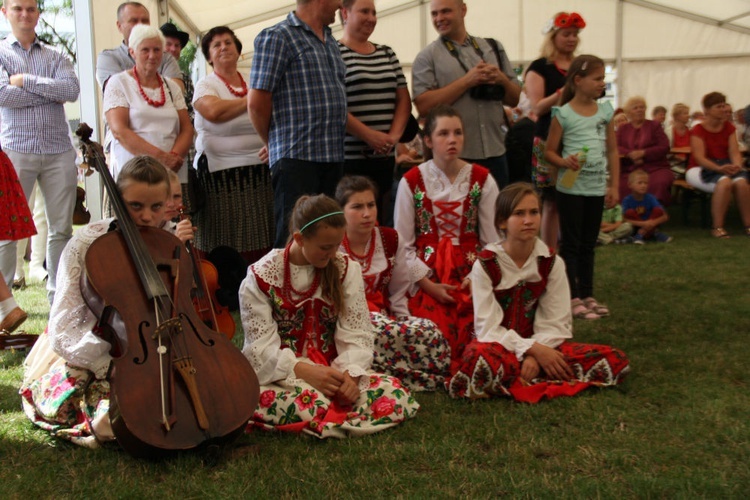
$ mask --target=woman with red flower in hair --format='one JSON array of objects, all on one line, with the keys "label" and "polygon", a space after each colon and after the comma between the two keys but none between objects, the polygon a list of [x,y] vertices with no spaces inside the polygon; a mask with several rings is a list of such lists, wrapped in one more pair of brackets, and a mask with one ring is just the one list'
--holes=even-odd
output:
[{"label": "woman with red flower in hair", "polygon": [[338,251],[345,233],[346,220],[338,203],[324,195],[301,197],[294,206],[290,222],[291,240],[284,249],[275,249],[249,268],[247,277],[240,288],[240,306],[245,337],[243,352],[250,361],[261,383],[260,403],[250,424],[266,429],[309,433],[322,438],[369,434],[391,427],[415,415],[419,406],[397,378],[371,372],[374,333],[365,297],[362,273],[359,264]]},{"label": "woman with red flower in hair", "polygon": [[537,119],[532,158],[532,179],[541,196],[543,205],[541,238],[549,247],[556,248],[559,231],[559,220],[556,202],[555,169],[546,163],[544,159],[545,145],[551,121],[551,108],[557,105],[567,76],[567,72],[579,43],[579,32],[587,25],[578,13],[559,12],[547,22],[541,33],[545,35],[539,58],[531,63],[524,78],[524,87]]}]

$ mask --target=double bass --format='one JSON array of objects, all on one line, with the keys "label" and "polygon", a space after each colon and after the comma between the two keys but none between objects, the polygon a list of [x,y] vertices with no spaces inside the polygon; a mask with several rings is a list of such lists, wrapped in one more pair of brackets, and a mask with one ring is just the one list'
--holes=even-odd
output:
[{"label": "double bass", "polygon": [[101,146],[90,141],[91,128],[81,123],[76,133],[80,138],[85,161],[99,172],[117,218],[117,229],[99,237],[89,246],[81,279],[83,298],[98,318],[96,331],[112,345],[113,360],[110,375],[110,419],[115,437],[124,450],[137,457],[153,458],[184,450],[229,442],[241,434],[252,416],[259,399],[259,382],[248,360],[225,336],[208,328],[197,315],[189,293],[193,283],[191,260],[182,242],[169,232],[154,227],[139,227],[133,222],[103,158]]}]

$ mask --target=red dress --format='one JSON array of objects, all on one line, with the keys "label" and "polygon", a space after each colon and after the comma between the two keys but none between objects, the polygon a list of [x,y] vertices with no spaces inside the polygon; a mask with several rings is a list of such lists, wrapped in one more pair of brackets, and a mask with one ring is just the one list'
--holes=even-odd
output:
[{"label": "red dress", "polygon": [[4,152],[0,150],[0,240],[19,240],[35,235],[36,231],[28,204],[15,170],[10,160]]},{"label": "red dress", "polygon": [[[433,280],[439,283],[452,285],[458,287],[450,294],[456,299],[456,304],[441,304],[421,289],[409,300],[409,309],[413,315],[429,319],[437,324],[451,348],[451,373],[455,372],[465,347],[471,341],[473,334],[473,307],[470,293],[458,289],[468,274],[481,247],[479,236],[479,205],[482,195],[482,189],[489,174],[487,169],[474,164],[471,173],[469,193],[462,202],[434,202],[428,197],[421,171],[417,166],[403,176],[414,194],[415,214],[415,245],[418,257],[434,271]],[[445,235],[439,239],[437,218]],[[452,245],[452,238],[458,238],[459,245]],[[464,207],[461,214],[456,211],[460,206]]]},{"label": "red dress", "polygon": [[[591,386],[606,386],[618,384],[629,371],[629,363],[626,355],[621,351],[610,346],[578,343],[565,340],[556,349],[563,353],[575,375],[574,379],[568,382],[539,378],[525,384],[520,380],[521,364],[516,355],[498,342],[484,342],[474,339],[465,350],[460,367],[448,383],[449,394],[455,398],[479,399],[500,396],[510,396],[519,401],[535,403],[542,399],[573,395]],[[508,330],[512,330],[525,339],[532,338],[539,306],[547,291],[551,272],[556,259],[555,254],[537,257],[537,269],[541,279],[537,281],[523,280],[506,289],[498,289],[502,276],[502,269],[495,251],[485,250],[478,255],[478,262],[491,281],[495,299],[503,310],[502,326]]]}]

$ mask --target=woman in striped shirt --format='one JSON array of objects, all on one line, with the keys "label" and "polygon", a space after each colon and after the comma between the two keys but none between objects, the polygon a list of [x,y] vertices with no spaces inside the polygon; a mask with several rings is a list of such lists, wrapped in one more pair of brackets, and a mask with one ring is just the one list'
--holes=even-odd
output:
[{"label": "woman in striped shirt", "polygon": [[403,132],[411,112],[411,102],[404,75],[397,57],[390,47],[373,43],[368,40],[377,23],[374,0],[344,0],[341,12],[344,34],[338,44],[346,67],[346,80],[348,115],[346,130],[344,172],[348,175],[363,175],[372,179],[377,185],[380,194],[377,201],[379,221],[382,225],[386,216],[382,203],[383,194],[391,191],[394,162],[393,151]]}]

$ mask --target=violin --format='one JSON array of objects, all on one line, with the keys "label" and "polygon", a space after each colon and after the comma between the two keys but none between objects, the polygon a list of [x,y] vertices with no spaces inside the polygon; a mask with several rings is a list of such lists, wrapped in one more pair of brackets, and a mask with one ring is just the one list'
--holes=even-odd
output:
[{"label": "violin", "polygon": [[191,260],[182,242],[169,232],[153,227],[139,227],[133,222],[104,160],[101,146],[90,141],[91,128],[82,123],[77,131],[85,161],[96,168],[108,193],[118,222],[117,229],[97,238],[87,250],[81,284],[83,298],[98,318],[95,332],[110,343],[113,359],[110,372],[110,421],[116,438],[125,451],[136,457],[159,457],[179,451],[229,443],[241,434],[253,414],[259,399],[258,379],[248,360],[223,334],[209,329],[197,315],[190,296],[193,280]]},{"label": "violin", "polygon": [[[236,326],[235,322],[228,308],[220,304],[216,297],[216,293],[219,288],[218,279],[218,272],[215,266],[210,262],[201,258],[193,249],[192,245],[188,240],[185,244],[193,265],[193,275],[195,286],[191,293],[193,304],[198,315],[208,327],[224,334],[230,340],[234,337]],[[184,207],[179,207],[180,218],[185,218]]]}]

